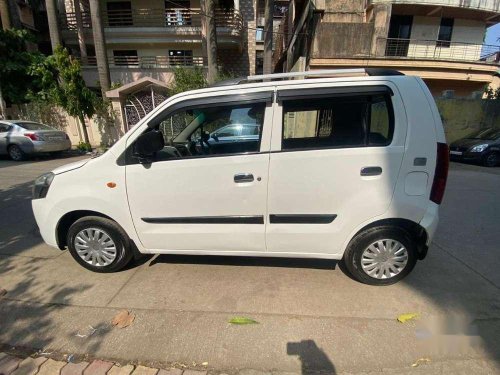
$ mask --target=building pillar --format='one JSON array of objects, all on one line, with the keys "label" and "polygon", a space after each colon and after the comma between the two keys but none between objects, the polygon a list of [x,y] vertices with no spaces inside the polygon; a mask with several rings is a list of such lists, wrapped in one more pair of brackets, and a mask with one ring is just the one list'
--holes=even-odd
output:
[{"label": "building pillar", "polygon": [[372,40],[371,55],[373,56],[380,57],[385,55],[388,34],[389,32],[390,22],[392,10],[392,4],[375,4],[373,8],[373,20],[374,28]]},{"label": "building pillar", "polygon": [[11,28],[11,22],[9,10],[8,0],[0,0],[0,15],[3,29],[6,30]]},{"label": "building pillar", "polygon": [[93,35],[99,79],[103,99],[106,98],[106,91],[110,90],[111,83],[108,60],[105,39],[103,23],[101,17],[101,12],[100,5],[98,0],[89,0]]},{"label": "building pillar", "polygon": [[54,53],[57,46],[62,45],[62,41],[59,27],[58,18],[57,6],[55,0],[46,0],[45,2],[46,6],[49,31],[52,49],[52,53]]},{"label": "building pillar", "polygon": [[83,64],[87,64],[87,53],[86,44],[83,25],[80,0],[74,0],[74,9],[76,22],[77,34],[79,44],[80,52],[80,56]]},{"label": "building pillar", "polygon": [[272,48],[273,44],[273,22],[274,4],[274,0],[266,0],[265,3],[264,39],[264,43],[263,58],[264,58],[263,65],[263,74],[269,74],[273,72],[273,64],[272,60],[273,56],[273,52]]}]

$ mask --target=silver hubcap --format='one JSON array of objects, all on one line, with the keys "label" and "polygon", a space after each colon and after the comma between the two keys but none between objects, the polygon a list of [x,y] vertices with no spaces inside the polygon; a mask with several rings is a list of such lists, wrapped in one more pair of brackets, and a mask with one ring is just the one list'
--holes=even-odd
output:
[{"label": "silver hubcap", "polygon": [[96,228],[90,228],[80,231],[76,236],[74,242],[74,246],[79,256],[86,262],[94,266],[102,267],[111,264],[115,259],[117,255],[117,251],[115,243],[107,233],[100,229]]},{"label": "silver hubcap", "polygon": [[21,157],[21,151],[16,147],[11,147],[9,150],[10,155],[13,160],[19,160]]},{"label": "silver hubcap", "polygon": [[390,239],[384,239],[375,242],[368,246],[363,252],[361,260],[361,265],[364,272],[371,277],[378,279],[388,279],[397,275],[406,267],[408,260],[408,251],[400,242]]}]

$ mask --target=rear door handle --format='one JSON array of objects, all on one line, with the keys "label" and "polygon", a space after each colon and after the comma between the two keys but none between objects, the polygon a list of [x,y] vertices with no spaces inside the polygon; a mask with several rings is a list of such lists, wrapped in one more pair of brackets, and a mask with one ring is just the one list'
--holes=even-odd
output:
[{"label": "rear door handle", "polygon": [[381,175],[382,173],[382,168],[377,166],[372,166],[374,167],[363,167],[361,170],[360,175],[363,176],[374,176]]},{"label": "rear door handle", "polygon": [[237,183],[253,182],[254,181],[254,177],[253,174],[249,174],[241,173],[240,174],[236,174],[234,177],[234,182]]}]

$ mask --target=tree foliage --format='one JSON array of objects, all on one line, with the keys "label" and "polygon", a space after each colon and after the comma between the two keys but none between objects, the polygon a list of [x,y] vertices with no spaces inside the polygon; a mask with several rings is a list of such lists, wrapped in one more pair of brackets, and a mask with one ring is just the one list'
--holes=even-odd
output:
[{"label": "tree foliage", "polygon": [[[207,80],[203,70],[201,67],[177,67],[174,71],[174,78],[172,82],[169,87],[169,94],[174,95],[182,92],[204,88],[208,86]],[[216,78],[216,82],[219,81],[226,80],[234,78],[234,75],[219,70],[218,74]]]},{"label": "tree foliage", "polygon": [[30,75],[30,70],[32,66],[42,60],[43,56],[37,52],[32,52],[27,50],[27,44],[34,41],[33,36],[26,30],[9,29],[7,30],[0,30],[0,84],[4,99],[9,104],[17,104],[29,101],[29,92],[37,90],[36,83]]},{"label": "tree foliage", "polygon": [[85,82],[81,74],[81,70],[79,62],[69,55],[68,51],[59,45],[52,55],[41,61],[32,69],[32,74],[39,82],[41,90],[33,94],[38,98],[50,101],[66,110],[69,115],[79,118],[86,117],[91,118],[96,113],[97,98],[96,94],[86,86]]}]

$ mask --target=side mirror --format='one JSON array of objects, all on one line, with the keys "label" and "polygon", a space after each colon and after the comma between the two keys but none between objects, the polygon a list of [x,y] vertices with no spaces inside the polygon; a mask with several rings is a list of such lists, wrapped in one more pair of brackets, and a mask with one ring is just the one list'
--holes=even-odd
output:
[{"label": "side mirror", "polygon": [[219,139],[216,133],[214,133],[210,136],[217,142],[219,142]]},{"label": "side mirror", "polygon": [[164,148],[165,144],[163,134],[157,130],[154,130],[141,134],[136,140],[134,144],[134,156],[138,157],[141,163],[147,163],[151,162],[152,157],[156,152],[160,151]]}]

